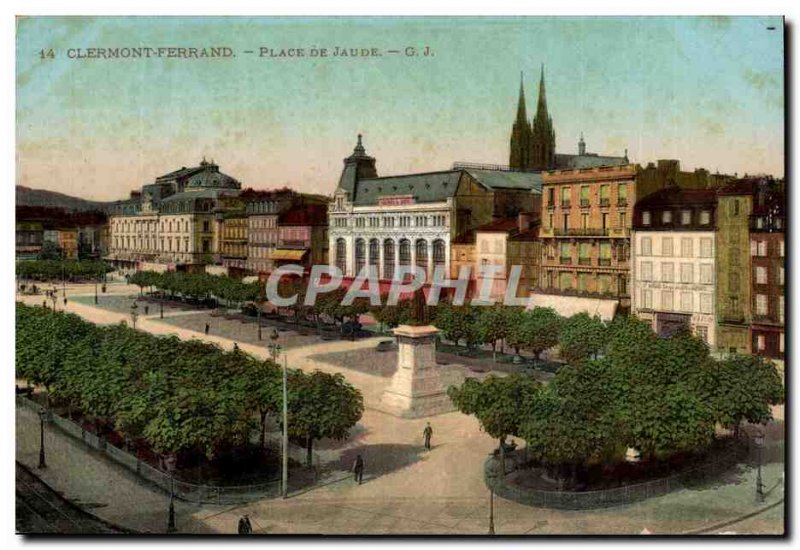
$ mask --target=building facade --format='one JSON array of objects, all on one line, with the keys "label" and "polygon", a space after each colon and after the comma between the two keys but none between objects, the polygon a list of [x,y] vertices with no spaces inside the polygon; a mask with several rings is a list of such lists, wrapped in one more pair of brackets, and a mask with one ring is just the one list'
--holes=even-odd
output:
[{"label": "building facade", "polygon": [[15,229],[15,253],[17,260],[33,260],[37,259],[41,251],[44,240],[44,227],[42,222],[34,221],[17,221]]},{"label": "building facade", "polygon": [[634,211],[631,266],[632,312],[638,317],[651,323],[654,331],[661,336],[669,336],[685,326],[714,349],[716,342],[715,292],[716,254],[715,230],[716,194],[714,190],[682,190],[676,187],[670,187],[649,196],[638,202]]},{"label": "building facade", "polygon": [[110,224],[110,253],[107,259],[120,267],[135,268],[143,263],[162,264],[169,269],[179,269],[219,263],[221,248],[219,213],[222,198],[239,195],[241,185],[237,180],[219,171],[219,166],[204,159],[197,167],[181,169],[157,178],[154,184],[144,186],[141,193],[132,195],[131,199],[120,203],[113,209]]},{"label": "building facade", "polygon": [[246,203],[245,209],[247,217],[247,249],[246,270],[251,273],[258,274],[267,274],[273,270],[274,262],[271,257],[278,244],[279,238],[278,219],[281,213],[291,206],[298,196],[295,192],[287,189],[273,191],[259,191],[247,190],[241,194]]},{"label": "building facade", "polygon": [[221,265],[227,269],[229,274],[244,274],[247,267],[248,241],[248,218],[242,210],[223,214],[221,222],[222,226],[221,231]]},{"label": "building facade", "polygon": [[450,273],[451,243],[496,217],[514,216],[521,211],[538,211],[540,199],[540,178],[537,174],[475,168],[457,168],[439,172],[383,177],[378,177],[374,158],[367,156],[360,137],[352,155],[344,160],[344,167],[329,210],[329,263],[339,267],[346,277],[354,277],[368,264],[375,267],[382,279],[393,280],[400,267],[415,265],[426,271],[429,281],[436,267],[442,266],[445,276]]},{"label": "building facade", "polygon": [[278,239],[277,248],[271,253],[271,259],[276,267],[288,263],[302,265],[307,271],[314,265],[327,265],[329,260],[328,255],[329,245],[327,219],[328,204],[324,203],[309,203],[301,199],[278,216]]},{"label": "building facade", "polygon": [[750,328],[750,350],[752,354],[765,356],[773,359],[784,360],[786,279],[785,278],[785,193],[774,181],[761,180],[756,183],[753,208],[750,220],[750,245],[752,300],[752,324]]}]

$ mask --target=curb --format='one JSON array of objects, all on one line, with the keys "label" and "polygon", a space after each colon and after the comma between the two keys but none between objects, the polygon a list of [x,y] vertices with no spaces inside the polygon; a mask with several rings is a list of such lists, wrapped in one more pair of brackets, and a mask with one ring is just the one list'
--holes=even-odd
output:
[{"label": "curb", "polygon": [[745,520],[767,511],[784,503],[784,498],[781,499],[773,503],[749,513],[736,518],[698,529],[689,531],[681,532],[680,535],[686,535],[707,534],[708,532],[723,528]]}]

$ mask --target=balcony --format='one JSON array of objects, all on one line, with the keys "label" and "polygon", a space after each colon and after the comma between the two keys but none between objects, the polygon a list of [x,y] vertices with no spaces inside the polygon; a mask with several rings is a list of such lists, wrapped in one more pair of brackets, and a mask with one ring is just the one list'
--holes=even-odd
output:
[{"label": "balcony", "polygon": [[559,263],[562,265],[570,265],[572,264],[572,260],[571,257],[560,257],[559,259]]},{"label": "balcony", "polygon": [[627,199],[623,198],[619,198],[621,199],[618,199],[617,204],[618,207],[625,207],[629,204],[628,203]]},{"label": "balcony", "polygon": [[598,265],[601,266],[611,266],[611,259],[609,258],[599,258],[598,261]]},{"label": "balcony", "polygon": [[564,209],[570,209],[571,205],[571,201],[567,200],[565,200],[561,202],[561,208]]},{"label": "balcony", "polygon": [[557,228],[554,230],[555,236],[578,236],[582,237],[605,236],[609,236],[609,230],[600,228]]},{"label": "balcony", "polygon": [[581,199],[580,202],[580,207],[583,208],[588,208],[590,205],[590,203],[589,199]]},{"label": "balcony", "polygon": [[610,204],[610,199],[606,198],[601,198],[599,201],[600,208],[601,207],[608,207]]},{"label": "balcony", "polygon": [[578,264],[581,265],[590,265],[593,263],[592,262],[591,258],[588,258],[582,257],[578,259]]}]

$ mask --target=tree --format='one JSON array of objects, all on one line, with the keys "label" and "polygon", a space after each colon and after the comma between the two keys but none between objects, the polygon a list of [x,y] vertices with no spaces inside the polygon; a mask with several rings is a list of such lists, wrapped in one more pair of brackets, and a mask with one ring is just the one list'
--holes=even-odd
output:
[{"label": "tree", "polygon": [[248,383],[247,394],[253,408],[258,412],[260,421],[259,441],[263,449],[266,443],[266,422],[268,415],[276,416],[280,414],[282,403],[282,375],[281,368],[278,364],[268,360],[261,361],[253,359],[248,366],[245,376]]},{"label": "tree", "polygon": [[499,440],[501,464],[502,471],[505,472],[504,442],[508,435],[520,436],[520,412],[541,389],[541,385],[532,378],[517,374],[504,377],[489,376],[481,382],[473,378],[468,379],[460,386],[451,386],[447,391],[448,396],[459,411],[465,414],[474,415],[478,420],[483,430],[492,437]]},{"label": "tree", "polygon": [[511,316],[507,314],[508,307],[500,304],[496,304],[490,307],[481,307],[477,309],[476,328],[478,335],[478,341],[481,343],[487,343],[491,345],[493,354],[493,361],[496,361],[496,350],[498,341],[503,340],[507,337],[510,331],[509,323]]},{"label": "tree", "polygon": [[737,438],[742,420],[752,423],[765,423],[772,419],[771,406],[784,403],[784,387],[775,364],[759,356],[736,355],[719,362],[709,368],[711,384],[709,388],[716,419],[723,427],[733,429]]},{"label": "tree", "polygon": [[307,452],[307,463],[311,465],[314,440],[322,438],[344,439],[348,436],[349,430],[360,420],[364,410],[364,404],[361,392],[348,383],[340,373],[332,374],[316,371],[310,374],[294,371],[289,389],[288,410],[289,416],[288,420],[290,436],[305,439]]},{"label": "tree", "polygon": [[465,341],[467,348],[472,349],[479,341],[479,334],[476,321],[477,319],[477,309],[469,305],[455,306],[449,303],[443,303],[438,306],[435,313],[434,325],[440,330],[445,338],[457,345],[463,340]]},{"label": "tree", "polygon": [[63,251],[61,247],[56,243],[52,241],[45,241],[42,243],[42,247],[37,257],[38,260],[46,260],[55,261],[59,260],[63,258]]},{"label": "tree", "polygon": [[580,313],[570,317],[562,322],[558,340],[561,358],[570,363],[575,363],[597,358],[598,353],[604,350],[607,342],[608,329],[598,316],[591,317],[586,313]]},{"label": "tree", "polygon": [[531,310],[525,311],[522,315],[519,323],[511,327],[509,336],[514,345],[530,350],[538,361],[542,352],[558,344],[558,339],[561,322],[561,317],[551,308],[536,307]]}]

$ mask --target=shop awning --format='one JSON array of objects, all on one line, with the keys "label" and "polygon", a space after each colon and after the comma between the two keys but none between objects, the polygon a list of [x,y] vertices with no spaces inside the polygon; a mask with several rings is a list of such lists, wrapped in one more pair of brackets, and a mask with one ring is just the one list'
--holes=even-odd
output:
[{"label": "shop awning", "polygon": [[561,316],[567,317],[584,312],[592,316],[598,315],[604,321],[611,321],[614,317],[618,304],[618,300],[580,297],[535,293],[531,293],[530,307],[548,307],[553,309]]},{"label": "shop awning", "polygon": [[278,248],[271,252],[270,257],[271,260],[291,261],[298,261],[302,260],[307,253],[309,249],[282,249]]}]

